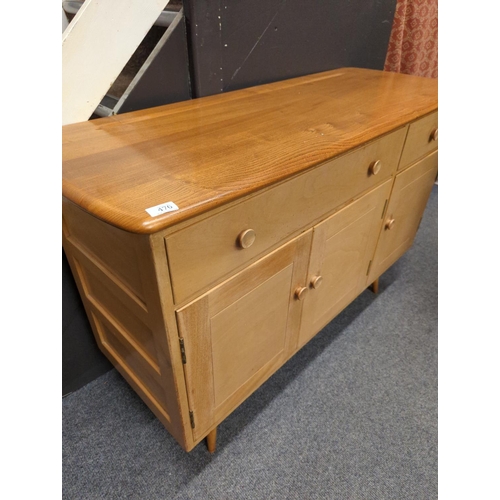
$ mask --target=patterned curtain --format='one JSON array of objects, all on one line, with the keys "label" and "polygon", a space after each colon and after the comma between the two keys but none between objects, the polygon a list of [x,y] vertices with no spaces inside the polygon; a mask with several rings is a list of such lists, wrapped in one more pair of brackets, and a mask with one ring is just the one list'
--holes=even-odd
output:
[{"label": "patterned curtain", "polygon": [[437,0],[397,0],[396,10],[384,68],[387,71],[402,73],[434,78],[438,78],[438,9]]}]

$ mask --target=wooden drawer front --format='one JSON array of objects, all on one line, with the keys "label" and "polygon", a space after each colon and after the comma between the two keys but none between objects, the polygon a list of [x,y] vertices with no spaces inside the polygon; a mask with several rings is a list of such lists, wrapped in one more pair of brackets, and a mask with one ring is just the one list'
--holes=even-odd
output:
[{"label": "wooden drawer front", "polygon": [[[175,301],[179,303],[193,297],[195,293],[205,290],[289,236],[318,222],[321,217],[387,179],[395,173],[406,133],[406,128],[401,128],[348,154],[337,158],[236,205],[216,215],[177,232],[166,238],[166,243]],[[239,236],[252,229],[256,239],[252,242],[252,234],[246,235],[251,245],[243,249],[238,241]],[[380,159],[380,170],[374,175],[370,171],[370,165]]]},{"label": "wooden drawer front", "polygon": [[436,112],[410,124],[401,159],[399,169],[403,169],[411,164],[415,161],[438,148],[437,130],[438,128],[438,113]]}]

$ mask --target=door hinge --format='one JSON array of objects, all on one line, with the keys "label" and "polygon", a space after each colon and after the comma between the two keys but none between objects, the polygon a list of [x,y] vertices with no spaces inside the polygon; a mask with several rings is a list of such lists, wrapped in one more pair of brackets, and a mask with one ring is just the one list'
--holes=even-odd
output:
[{"label": "door hinge", "polygon": [[386,199],[384,205],[381,217],[382,220],[384,217],[385,211],[388,203],[388,199]]},{"label": "door hinge", "polygon": [[367,271],[366,275],[367,275],[369,274],[372,263],[372,260],[369,261],[371,262],[369,262]]},{"label": "door hinge", "polygon": [[189,414],[191,426],[194,430],[195,426],[194,415],[193,410],[192,412],[190,409]]},{"label": "door hinge", "polygon": [[185,364],[187,363],[186,358],[186,354],[185,350],[184,339],[183,338],[179,338],[180,347],[182,363]]}]

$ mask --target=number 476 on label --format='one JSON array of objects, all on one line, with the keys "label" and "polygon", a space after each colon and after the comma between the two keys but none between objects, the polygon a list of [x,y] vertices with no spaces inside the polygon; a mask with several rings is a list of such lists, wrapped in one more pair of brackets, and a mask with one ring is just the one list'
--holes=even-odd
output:
[{"label": "number 476 on label", "polygon": [[168,212],[175,211],[179,209],[177,205],[174,203],[170,201],[153,207],[147,208],[146,211],[150,216],[155,217],[159,215],[161,215]]}]

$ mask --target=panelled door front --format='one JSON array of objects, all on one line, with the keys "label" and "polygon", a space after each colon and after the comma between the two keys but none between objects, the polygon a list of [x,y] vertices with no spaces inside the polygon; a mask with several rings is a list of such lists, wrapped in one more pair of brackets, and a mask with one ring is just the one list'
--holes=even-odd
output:
[{"label": "panelled door front", "polygon": [[296,298],[305,283],[312,231],[312,229],[266,256],[238,274],[176,312],[180,336],[185,348],[185,372],[189,403],[194,425],[193,432],[195,441],[201,439],[266,380],[295,351],[302,302]]},{"label": "panelled door front", "polygon": [[436,178],[438,166],[438,152],[436,151],[420,161],[411,166],[397,175],[395,181],[386,215],[367,283],[374,281],[408,250],[412,244],[417,231],[431,191]]},{"label": "panelled door front", "polygon": [[392,178],[363,196],[315,227],[308,276],[310,291],[304,300],[299,342],[299,348],[308,341],[364,289],[369,263],[374,251],[377,238],[380,230],[385,203],[388,200]]}]

